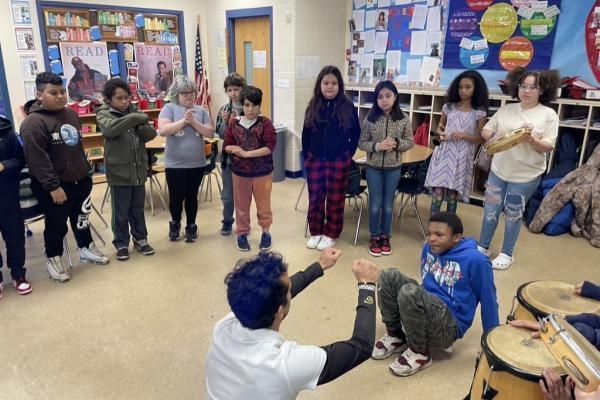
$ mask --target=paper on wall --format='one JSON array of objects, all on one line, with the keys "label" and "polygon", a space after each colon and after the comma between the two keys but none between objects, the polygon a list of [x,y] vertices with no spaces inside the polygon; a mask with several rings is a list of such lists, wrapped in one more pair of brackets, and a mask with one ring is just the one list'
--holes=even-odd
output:
[{"label": "paper on wall", "polygon": [[428,31],[439,31],[441,28],[441,7],[437,6],[439,7],[430,7],[427,16],[427,22],[426,26]]},{"label": "paper on wall", "polygon": [[374,52],[375,50],[375,32],[376,31],[372,30],[370,31],[366,31],[365,33],[364,46],[364,51],[365,53]]},{"label": "paper on wall", "polygon": [[521,16],[527,19],[531,19],[534,13],[534,11],[530,8],[526,6],[520,6],[518,10],[517,15]]},{"label": "paper on wall", "polygon": [[[428,53],[426,54],[433,56],[439,56],[439,46],[441,42],[442,38],[442,32],[440,31],[432,31],[427,33],[427,42],[426,46]],[[434,44],[438,44],[437,48],[438,54],[432,54],[434,48]]]},{"label": "paper on wall", "polygon": [[487,49],[488,47],[488,43],[486,39],[481,39],[473,42],[473,46],[474,50],[480,50]]},{"label": "paper on wall", "polygon": [[390,77],[390,72],[392,73],[393,79],[396,82],[400,75],[401,61],[401,50],[391,50],[386,53],[386,60],[388,75],[388,80]]},{"label": "paper on wall", "polygon": [[531,4],[531,6],[532,10],[538,12],[542,12],[548,8],[548,1],[533,1]]},{"label": "paper on wall", "polygon": [[549,19],[561,13],[560,12],[559,8],[555,5],[553,5],[549,7],[543,12],[545,17]]},{"label": "paper on wall", "polygon": [[416,4],[414,6],[412,19],[410,25],[410,29],[424,29],[426,21],[428,9],[427,5]]},{"label": "paper on wall", "polygon": [[385,7],[390,7],[391,3],[391,0],[379,0],[378,5],[378,7],[382,8]]},{"label": "paper on wall", "polygon": [[422,61],[420,70],[419,79],[422,82],[428,84],[434,84],[437,76],[440,59],[433,57],[424,57]]},{"label": "paper on wall", "polygon": [[546,25],[531,25],[531,34],[532,36],[543,35],[547,35],[547,30],[548,26]]},{"label": "paper on wall", "polygon": [[375,47],[375,53],[385,53],[387,49],[388,36],[388,32],[376,32]]},{"label": "paper on wall", "polygon": [[366,4],[366,0],[354,0],[354,6],[355,9],[359,9],[365,6]]},{"label": "paper on wall", "polygon": [[460,47],[465,49],[468,50],[472,50],[474,45],[473,41],[470,39],[466,37],[462,37],[460,44]]},{"label": "paper on wall", "polygon": [[355,30],[359,32],[364,31],[365,25],[365,10],[353,10],[352,15],[352,17],[355,23]]},{"label": "paper on wall", "polygon": [[377,21],[378,16],[378,12],[377,8],[372,10],[367,10],[366,12],[365,25],[365,29],[374,29]]},{"label": "paper on wall", "polygon": [[427,46],[427,39],[428,31],[411,31],[411,38],[410,51],[411,55],[425,55],[429,54]]},{"label": "paper on wall", "polygon": [[407,61],[407,81],[410,82],[415,82],[419,81],[419,78],[421,66],[421,59],[410,59],[408,60]]}]

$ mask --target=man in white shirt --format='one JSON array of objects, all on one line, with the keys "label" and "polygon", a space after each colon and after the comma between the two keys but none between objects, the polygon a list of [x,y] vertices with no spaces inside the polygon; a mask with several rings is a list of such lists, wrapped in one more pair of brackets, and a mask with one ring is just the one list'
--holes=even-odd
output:
[{"label": "man in white shirt", "polygon": [[206,378],[208,398],[216,400],[255,399],[295,399],[300,391],[306,389],[315,389],[317,385],[329,382],[355,367],[370,357],[375,337],[375,292],[379,271],[375,265],[365,260],[354,260],[352,268],[359,285],[357,313],[352,338],[321,347],[298,344],[284,339],[279,333],[280,326],[290,310],[291,299],[335,264],[341,254],[340,250],[329,248],[322,252],[319,261],[289,278],[287,267],[280,254],[271,252],[261,252],[253,259],[241,261],[226,278],[228,301],[233,311],[215,325],[211,344],[206,359]]}]

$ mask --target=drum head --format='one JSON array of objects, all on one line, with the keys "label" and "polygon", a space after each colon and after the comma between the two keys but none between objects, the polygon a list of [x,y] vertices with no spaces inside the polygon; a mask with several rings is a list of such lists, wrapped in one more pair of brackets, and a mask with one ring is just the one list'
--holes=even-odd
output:
[{"label": "drum head", "polygon": [[519,144],[524,142],[531,134],[531,130],[528,128],[518,128],[508,132],[503,135],[494,137],[488,142],[484,144],[484,147],[490,155],[503,151],[507,150]]},{"label": "drum head", "polygon": [[593,300],[579,296],[574,293],[574,285],[562,282],[550,281],[539,281],[528,283],[520,287],[518,293],[519,301],[522,301],[524,306],[537,316],[544,316],[551,313],[562,316],[573,315],[584,313],[600,313],[600,301]]},{"label": "drum head", "polygon": [[555,368],[560,375],[565,374],[559,364],[547,348],[541,339],[532,339],[530,330],[518,328],[508,325],[502,325],[488,331],[482,339],[482,346],[494,369],[504,370],[524,378],[528,380],[537,381],[540,377],[544,368]]}]

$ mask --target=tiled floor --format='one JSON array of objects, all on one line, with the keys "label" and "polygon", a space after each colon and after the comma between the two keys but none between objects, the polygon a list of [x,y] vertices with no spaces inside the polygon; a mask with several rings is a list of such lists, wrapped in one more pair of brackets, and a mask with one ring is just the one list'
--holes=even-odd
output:
[{"label": "tiled floor", "polygon": [[[146,211],[151,244],[156,248],[156,256],[146,257],[134,252],[128,262],[117,261],[110,243],[102,249],[112,256],[108,266],[75,265],[70,282],[59,284],[47,280],[43,256],[42,223],[33,224],[34,235],[27,240],[28,277],[34,286],[33,294],[21,298],[8,286],[0,303],[0,399],[205,399],[204,360],[213,326],[228,310],[223,281],[226,274],[243,254],[236,250],[234,237],[219,236],[221,205],[214,185],[214,201],[201,203],[198,220],[201,235],[195,244],[167,241],[168,213],[162,209],[154,218]],[[369,361],[337,380],[299,397],[305,399],[460,399],[467,393],[473,376],[475,356],[480,347],[481,327],[478,314],[472,328],[457,344],[453,355],[435,354],[432,367],[410,378],[397,378],[388,372],[387,361]],[[350,268],[352,259],[367,256],[367,214],[365,210],[358,246],[351,245],[357,214],[347,208],[344,233],[338,243],[344,254],[336,266],[293,301],[290,315],[282,325],[282,334],[288,339],[303,343],[321,345],[350,337],[355,313],[356,287]],[[590,246],[587,241],[566,235],[556,238],[532,235],[523,230],[516,253],[517,262],[510,270],[495,273],[501,320],[507,315],[517,288],[524,282],[542,279],[562,280],[573,283],[586,279],[600,280],[600,250]],[[275,221],[272,230],[275,250],[283,253],[293,273],[315,261],[319,254],[306,248],[303,233],[307,199],[301,202],[299,212],[292,209],[303,181],[289,179],[274,185],[273,204]],[[375,260],[382,267],[396,267],[416,278],[419,274],[420,234],[410,209],[401,222],[394,222],[393,255]],[[482,209],[475,206],[459,205],[459,215],[463,218],[468,235],[478,236]],[[93,215],[92,220],[109,243],[111,232]],[[419,204],[422,215],[428,215],[429,200],[423,196]],[[95,204],[99,204],[105,186],[97,186],[94,192]],[[258,229],[249,238],[254,250],[258,247]],[[383,326],[378,316],[377,334],[383,334]],[[501,234],[491,248],[497,252]],[[104,216],[109,219],[110,210],[106,208]],[[75,246],[70,235],[71,249]]]}]

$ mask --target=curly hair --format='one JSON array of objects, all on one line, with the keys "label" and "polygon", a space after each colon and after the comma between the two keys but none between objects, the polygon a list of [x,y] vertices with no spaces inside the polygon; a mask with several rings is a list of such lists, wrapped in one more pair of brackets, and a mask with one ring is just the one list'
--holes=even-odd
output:
[{"label": "curly hair", "polygon": [[353,104],[344,92],[344,84],[340,70],[331,64],[322,68],[315,83],[313,91],[313,96],[309,102],[305,113],[304,126],[314,130],[318,128],[319,124],[319,114],[326,102],[321,90],[321,83],[324,77],[329,74],[334,75],[337,80],[339,90],[337,95],[333,100],[333,116],[338,118],[343,128],[348,130],[352,123],[352,116],[354,112]]},{"label": "curly hair", "polygon": [[279,253],[271,252],[261,252],[256,256],[250,259],[238,261],[233,271],[229,273],[225,279],[228,302],[234,314],[244,327],[251,329],[267,328],[272,325],[279,307],[286,306],[288,302],[287,297],[289,286],[285,284],[282,278],[287,271],[287,265]]},{"label": "curly hair", "polygon": [[546,105],[556,99],[557,95],[557,90],[561,85],[561,78],[558,70],[530,71],[522,67],[517,67],[508,73],[506,79],[508,82],[508,91],[510,96],[515,99],[519,99],[518,95],[519,87],[527,77],[534,76],[537,85],[539,89],[539,102]]},{"label": "curly hair", "polygon": [[37,74],[35,82],[37,91],[43,92],[48,84],[53,85],[63,85],[63,79],[58,75],[54,73],[46,71],[48,72],[42,72]]},{"label": "curly hair", "polygon": [[450,228],[453,234],[462,234],[464,230],[463,225],[461,220],[455,213],[449,212],[439,212],[432,215],[429,220],[428,223],[435,222],[439,222],[447,224]]},{"label": "curly hair", "polygon": [[119,78],[112,78],[106,82],[103,88],[102,93],[104,97],[108,101],[110,101],[119,87],[126,91],[128,95],[131,95],[131,90],[127,83],[123,79]]},{"label": "curly hair", "polygon": [[461,79],[469,79],[473,82],[474,88],[473,94],[471,98],[471,107],[476,110],[482,110],[487,111],[489,104],[489,95],[487,86],[484,79],[480,73],[474,70],[467,70],[458,75],[452,82],[448,88],[447,95],[447,101],[450,103],[457,103],[461,101],[459,90]]},{"label": "curly hair", "polygon": [[224,88],[226,91],[229,86],[234,86],[244,88],[247,84],[245,78],[236,72],[233,72],[226,77],[224,81]]},{"label": "curly hair", "polygon": [[383,110],[380,107],[377,101],[379,94],[383,89],[387,89],[391,91],[396,97],[391,110],[390,115],[393,121],[397,121],[403,119],[404,115],[400,107],[400,99],[396,86],[390,80],[386,80],[378,83],[375,88],[374,92],[374,96],[375,101],[367,116],[367,120],[372,123],[375,123],[379,117],[383,114]]}]

